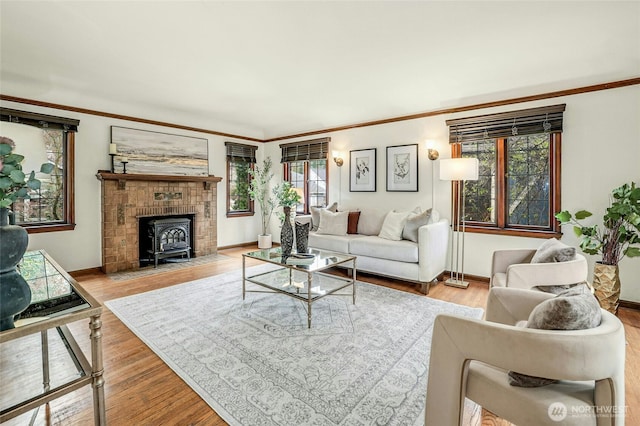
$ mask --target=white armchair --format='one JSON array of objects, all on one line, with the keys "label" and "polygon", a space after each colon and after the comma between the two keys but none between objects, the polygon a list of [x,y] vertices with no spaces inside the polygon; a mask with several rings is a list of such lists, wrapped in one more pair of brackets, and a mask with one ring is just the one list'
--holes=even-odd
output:
[{"label": "white armchair", "polygon": [[[623,325],[617,317],[603,310],[601,325],[593,329],[565,331],[529,329],[513,326],[517,321],[526,320],[532,309],[541,302],[555,296],[547,293],[505,288],[491,288],[484,321],[439,314],[435,321],[431,348],[425,418],[425,426],[449,426],[461,424],[465,396],[497,416],[519,425],[624,425],[625,406],[624,385],[625,341]],[[534,388],[515,387],[508,384],[509,370],[528,375],[560,380],[555,384]],[[565,416],[561,423],[557,422],[559,416]]]},{"label": "white armchair", "polygon": [[527,289],[538,286],[556,286],[580,283],[587,280],[588,272],[587,260],[582,254],[576,253],[574,260],[562,262],[544,263],[529,263],[536,252],[536,249],[512,249],[510,250],[498,250],[493,252],[490,282],[490,287],[509,287]]}]

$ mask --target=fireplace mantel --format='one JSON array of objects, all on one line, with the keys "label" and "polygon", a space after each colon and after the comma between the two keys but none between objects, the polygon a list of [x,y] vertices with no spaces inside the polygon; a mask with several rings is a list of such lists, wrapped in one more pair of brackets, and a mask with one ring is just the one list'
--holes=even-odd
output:
[{"label": "fireplace mantel", "polygon": [[107,273],[140,268],[139,247],[139,218],[153,216],[194,215],[194,234],[191,241],[195,257],[217,253],[217,184],[223,178],[214,176],[186,176],[112,173],[105,170],[99,170],[95,176],[101,181],[102,197],[102,270]]},{"label": "fireplace mantel", "polygon": [[203,182],[205,190],[209,190],[212,184],[216,184],[222,180],[222,178],[211,175],[207,176],[195,176],[173,175],[136,174],[124,173],[114,173],[104,170],[99,170],[96,176],[99,180],[115,180],[119,182],[119,187],[126,188],[126,182],[130,180],[133,181],[147,181],[170,182]]}]

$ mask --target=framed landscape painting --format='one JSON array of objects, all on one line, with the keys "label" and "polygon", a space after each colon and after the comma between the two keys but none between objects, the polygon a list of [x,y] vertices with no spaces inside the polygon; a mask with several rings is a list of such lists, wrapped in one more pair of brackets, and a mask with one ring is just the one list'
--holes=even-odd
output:
[{"label": "framed landscape painting", "polygon": [[127,173],[141,174],[200,176],[208,176],[208,139],[191,137],[163,133],[111,126],[111,142],[117,146],[117,155],[115,159],[115,172],[122,172],[122,165],[120,160],[123,156],[128,158]]},{"label": "framed landscape painting", "polygon": [[371,149],[355,150],[350,151],[350,192],[376,192],[376,148]]},{"label": "framed landscape painting", "polygon": [[418,144],[411,144],[409,145],[390,146],[386,148],[387,172],[387,185],[386,190],[389,192],[397,191],[398,192],[418,192]]}]

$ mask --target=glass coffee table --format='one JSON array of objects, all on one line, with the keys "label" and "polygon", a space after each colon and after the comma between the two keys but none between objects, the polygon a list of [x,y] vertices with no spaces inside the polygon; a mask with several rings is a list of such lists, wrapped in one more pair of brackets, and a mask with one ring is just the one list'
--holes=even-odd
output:
[{"label": "glass coffee table", "polygon": [[[330,295],[345,296],[351,296],[354,305],[356,298],[356,256],[314,249],[310,249],[308,254],[313,255],[313,259],[297,261],[305,264],[290,264],[283,260],[280,246],[275,248],[255,251],[243,254],[243,280],[242,295],[244,301],[246,293],[252,292],[263,293],[280,293],[307,303],[308,328],[311,328],[312,314],[312,304],[316,301]],[[247,277],[246,258],[253,259],[280,266],[279,268]],[[342,265],[350,270],[349,278],[342,277],[322,272],[327,269],[338,265]],[[247,290],[247,283],[254,284],[268,290]],[[351,293],[345,293],[339,291],[351,287]]]}]

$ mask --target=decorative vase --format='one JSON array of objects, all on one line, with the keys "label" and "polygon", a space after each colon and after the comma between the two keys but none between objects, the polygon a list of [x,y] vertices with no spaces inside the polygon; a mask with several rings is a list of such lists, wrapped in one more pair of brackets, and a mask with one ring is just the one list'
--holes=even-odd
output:
[{"label": "decorative vase", "polygon": [[595,291],[595,295],[599,302],[602,308],[614,314],[617,314],[619,304],[620,292],[620,287],[619,270],[618,265],[608,265],[597,262],[594,267],[594,277],[593,286]]},{"label": "decorative vase", "polygon": [[8,329],[14,328],[14,316],[25,310],[29,306],[31,299],[31,290],[24,278],[19,274],[16,267],[22,258],[28,246],[28,235],[26,230],[19,226],[13,225],[9,225],[9,210],[6,208],[0,208],[0,331]]},{"label": "decorative vase", "polygon": [[281,231],[280,242],[281,246],[282,258],[284,260],[290,256],[293,248],[294,232],[291,224],[290,215],[290,207],[283,207],[284,215],[284,220]]},{"label": "decorative vase", "polygon": [[261,249],[267,249],[272,247],[272,238],[271,234],[268,234],[264,235],[258,235],[258,248]]},{"label": "decorative vase", "polygon": [[310,223],[306,223],[304,224],[296,222],[295,225],[295,231],[296,245],[297,253],[308,253],[308,245],[309,227]]}]

